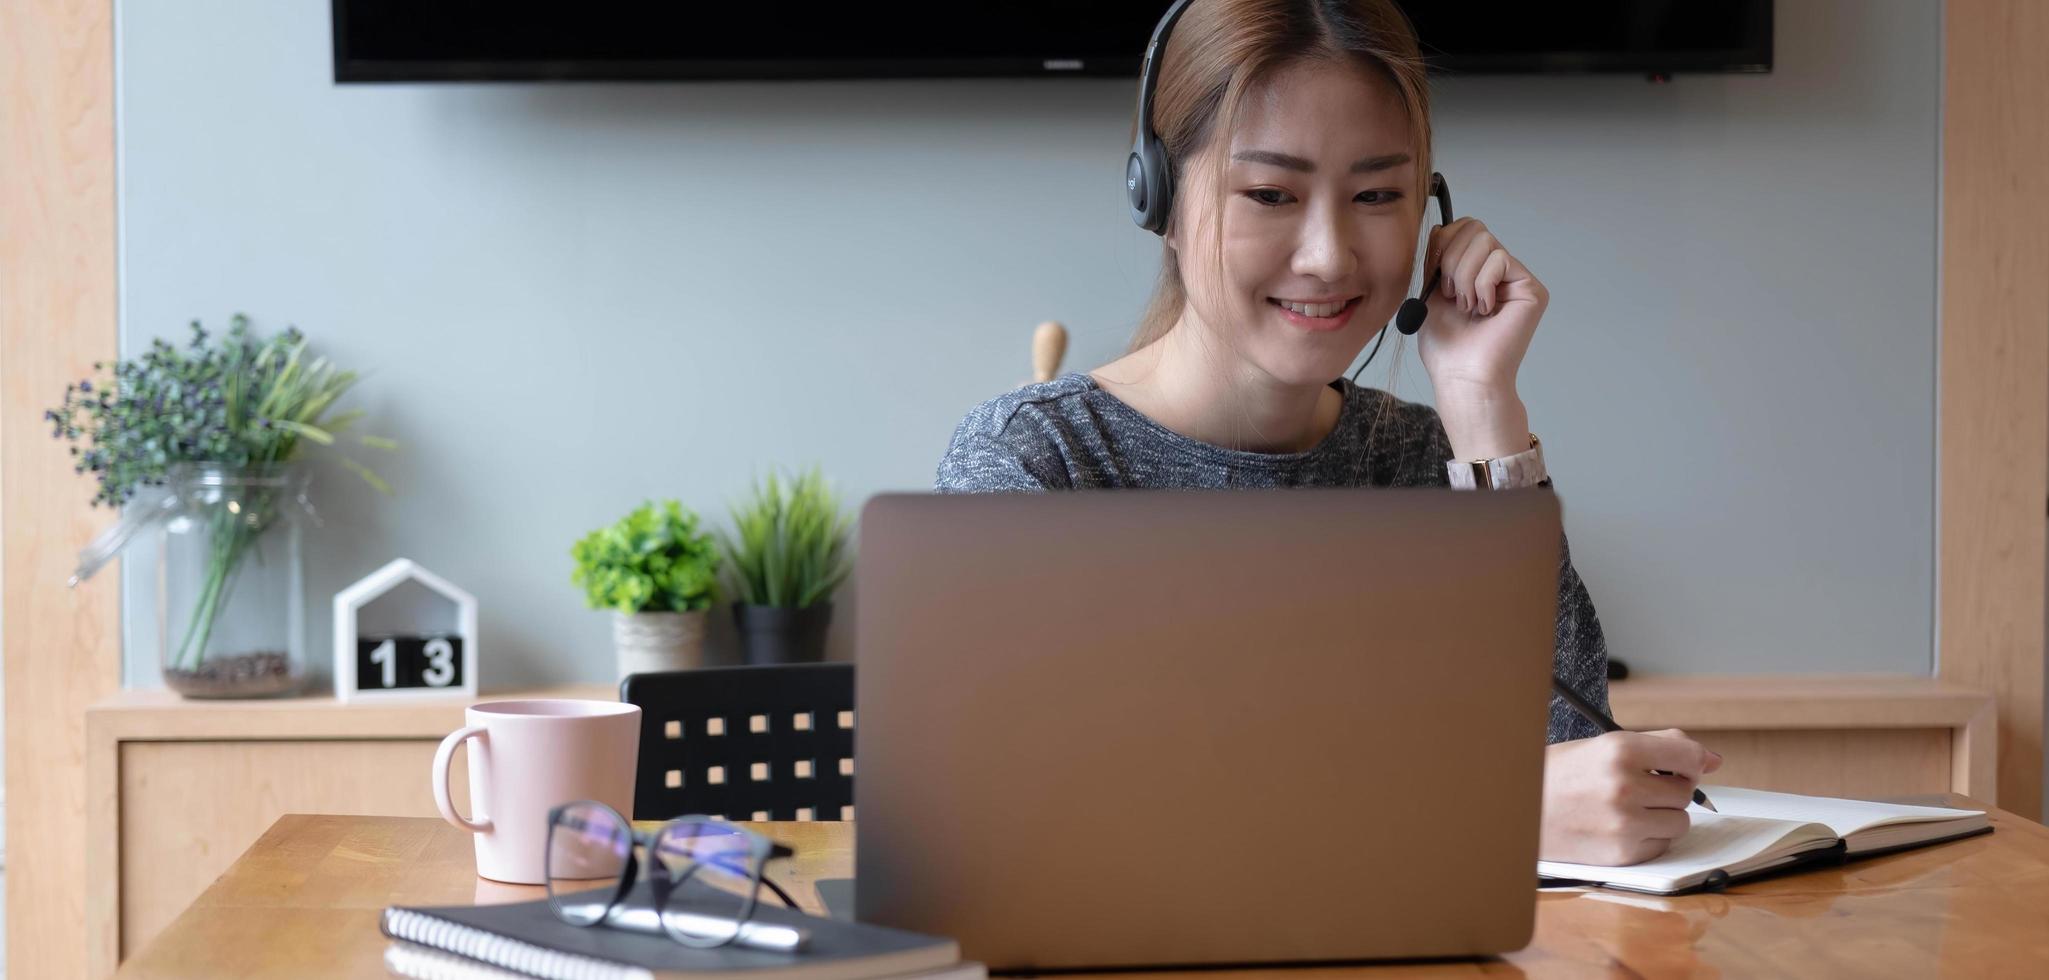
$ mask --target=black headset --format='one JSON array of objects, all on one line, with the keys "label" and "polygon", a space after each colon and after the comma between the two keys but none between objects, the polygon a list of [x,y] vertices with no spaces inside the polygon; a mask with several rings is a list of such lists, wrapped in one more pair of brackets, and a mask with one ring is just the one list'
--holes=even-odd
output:
[{"label": "black headset", "polygon": [[1158,55],[1171,30],[1191,0],[1175,0],[1154,29],[1143,58],[1138,107],[1138,124],[1133,149],[1127,160],[1126,186],[1132,219],[1141,228],[1163,236],[1171,212],[1173,184],[1167,152],[1150,124],[1151,104],[1159,73]]},{"label": "black headset", "polygon": [[[1173,27],[1191,0],[1176,0],[1155,27],[1143,58],[1138,107],[1138,125],[1133,148],[1127,159],[1125,181],[1130,215],[1137,226],[1163,236],[1172,209],[1173,179],[1168,153],[1151,125],[1151,103],[1157,83],[1161,50]],[[1442,269],[1435,269],[1419,296],[1404,299],[1395,319],[1397,329],[1406,336],[1419,332],[1427,316],[1426,298],[1439,287]],[[1441,173],[1432,172],[1429,191],[1438,203],[1442,224],[1448,225],[1454,220],[1449,187]],[[1372,352],[1353,374],[1354,379],[1373,360],[1386,336],[1382,330]]]}]

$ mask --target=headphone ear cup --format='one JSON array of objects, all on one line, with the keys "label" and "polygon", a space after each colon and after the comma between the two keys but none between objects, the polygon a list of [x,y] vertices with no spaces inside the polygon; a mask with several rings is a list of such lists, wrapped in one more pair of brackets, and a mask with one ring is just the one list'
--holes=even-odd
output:
[{"label": "headphone ear cup", "polygon": [[1151,214],[1150,201],[1155,183],[1151,180],[1150,171],[1142,145],[1137,145],[1128,156],[1126,172],[1127,202],[1131,218],[1140,227],[1150,230]]},{"label": "headphone ear cup", "polygon": [[1167,156],[1163,146],[1153,139],[1148,156],[1149,170],[1148,180],[1152,190],[1152,199],[1148,203],[1149,230],[1164,236],[1172,211],[1174,188]]},{"label": "headphone ear cup", "polygon": [[1175,24],[1192,0],[1174,0],[1154,28],[1141,65],[1137,122],[1133,151],[1127,162],[1127,186],[1129,210],[1134,222],[1146,230],[1163,236],[1171,215],[1173,191],[1167,152],[1152,126],[1151,105],[1161,62],[1157,60]]},{"label": "headphone ear cup", "polygon": [[[1145,230],[1163,235],[1171,212],[1173,187],[1166,167],[1166,153],[1157,140],[1148,138],[1134,152],[1126,170],[1134,220]],[[1132,187],[1130,181],[1135,173],[1140,183]]]}]

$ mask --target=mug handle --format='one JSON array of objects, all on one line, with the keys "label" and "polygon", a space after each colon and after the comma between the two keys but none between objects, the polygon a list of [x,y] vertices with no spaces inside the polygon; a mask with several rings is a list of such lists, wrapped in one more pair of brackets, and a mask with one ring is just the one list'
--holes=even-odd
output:
[{"label": "mug handle", "polygon": [[442,740],[432,765],[433,794],[440,814],[453,825],[478,833],[487,833],[493,828],[489,817],[475,819],[467,818],[457,812],[449,792],[449,770],[456,747],[471,737],[488,738],[487,726],[471,725],[451,733]]}]

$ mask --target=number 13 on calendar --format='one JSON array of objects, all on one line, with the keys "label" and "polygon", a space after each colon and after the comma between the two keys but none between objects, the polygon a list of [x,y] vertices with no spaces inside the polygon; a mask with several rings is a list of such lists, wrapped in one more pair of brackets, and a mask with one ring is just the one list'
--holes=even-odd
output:
[{"label": "number 13 on calendar", "polygon": [[357,690],[412,688],[445,688],[460,681],[460,637],[391,636],[358,639],[359,653],[368,660],[357,665]]}]

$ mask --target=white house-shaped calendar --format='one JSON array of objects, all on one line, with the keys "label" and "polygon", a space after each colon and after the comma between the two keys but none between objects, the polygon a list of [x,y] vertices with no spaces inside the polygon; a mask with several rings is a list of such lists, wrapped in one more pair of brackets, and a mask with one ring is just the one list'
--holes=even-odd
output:
[{"label": "white house-shaped calendar", "polygon": [[477,689],[477,602],[471,594],[410,560],[401,557],[334,595],[333,609],[335,697],[341,701],[390,700],[463,695],[474,699]]}]

